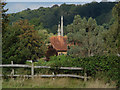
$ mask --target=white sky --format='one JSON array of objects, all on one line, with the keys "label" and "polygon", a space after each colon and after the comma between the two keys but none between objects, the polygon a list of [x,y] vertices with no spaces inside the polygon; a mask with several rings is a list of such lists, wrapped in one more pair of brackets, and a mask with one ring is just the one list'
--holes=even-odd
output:
[{"label": "white sky", "polygon": [[[94,0],[5,0],[3,1],[10,2],[92,2]],[[103,0],[96,0],[94,1],[98,1],[98,2]],[[116,1],[114,0],[107,0],[110,1]]]}]

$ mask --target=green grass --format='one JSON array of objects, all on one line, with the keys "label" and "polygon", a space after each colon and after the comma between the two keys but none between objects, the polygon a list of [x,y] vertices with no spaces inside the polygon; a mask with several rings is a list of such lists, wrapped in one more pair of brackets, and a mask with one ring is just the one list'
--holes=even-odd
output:
[{"label": "green grass", "polygon": [[3,80],[2,87],[5,88],[115,88],[116,86],[114,82],[109,83],[105,83],[104,81],[96,79],[97,80],[90,79],[92,80],[88,80],[87,82],[82,81],[84,80],[73,78],[53,78],[55,79],[51,78],[37,78],[39,77],[32,79],[23,78],[11,79],[7,80]]}]

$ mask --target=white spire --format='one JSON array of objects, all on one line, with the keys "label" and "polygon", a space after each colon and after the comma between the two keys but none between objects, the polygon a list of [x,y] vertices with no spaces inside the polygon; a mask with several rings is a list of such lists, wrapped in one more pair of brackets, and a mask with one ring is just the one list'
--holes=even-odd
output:
[{"label": "white spire", "polygon": [[63,16],[61,16],[61,36],[63,36]]},{"label": "white spire", "polygon": [[60,28],[60,24],[58,24],[58,36],[62,35],[61,34]]}]

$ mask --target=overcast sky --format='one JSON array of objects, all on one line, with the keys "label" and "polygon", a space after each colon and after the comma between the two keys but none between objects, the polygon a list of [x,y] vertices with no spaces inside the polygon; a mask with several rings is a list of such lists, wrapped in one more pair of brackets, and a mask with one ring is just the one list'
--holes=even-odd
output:
[{"label": "overcast sky", "polygon": [[[94,0],[92,0],[4,0],[7,2],[90,2]],[[98,1],[98,2],[103,0],[96,0],[94,1]],[[107,0],[110,1],[116,1],[114,0]]]},{"label": "overcast sky", "polygon": [[[8,3],[5,7],[6,9],[10,9],[8,11],[8,13],[14,13],[19,12],[28,8],[32,9],[30,10],[37,9],[40,7],[50,7],[54,5],[55,3],[56,5],[56,3],[60,5],[61,4],[65,2],[65,3],[70,2],[73,4],[77,4],[75,3],[80,4],[78,3],[83,4],[88,3],[94,1],[92,0],[1,0],[4,1],[8,2]],[[40,2],[38,3],[9,3],[10,2]],[[103,0],[93,0],[99,2]],[[42,2],[52,2],[50,3],[40,3]],[[111,1],[115,1],[113,0],[108,0]],[[62,2],[61,3],[57,3],[58,2]]]}]

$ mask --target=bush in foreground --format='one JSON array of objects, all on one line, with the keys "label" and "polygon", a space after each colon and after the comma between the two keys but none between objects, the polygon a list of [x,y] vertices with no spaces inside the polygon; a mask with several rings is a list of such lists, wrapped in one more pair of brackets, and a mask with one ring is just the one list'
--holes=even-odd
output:
[{"label": "bush in foreground", "polygon": [[102,73],[98,75],[100,76],[98,77],[102,77],[106,76],[107,77],[107,81],[109,82],[112,81],[116,81],[118,84],[119,87],[120,75],[119,77],[120,71],[120,61],[119,63],[120,57],[114,56],[95,56],[84,58],[77,58],[69,56],[61,55],[63,56],[53,56],[51,57],[49,62],[41,63],[41,64],[53,67],[62,67],[60,66],[67,67],[84,67],[82,68],[86,69],[87,72],[89,76],[95,77],[98,73]]}]

